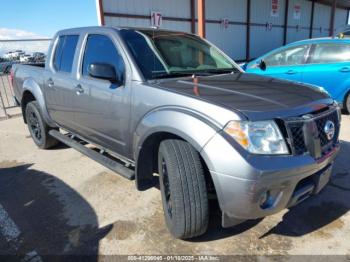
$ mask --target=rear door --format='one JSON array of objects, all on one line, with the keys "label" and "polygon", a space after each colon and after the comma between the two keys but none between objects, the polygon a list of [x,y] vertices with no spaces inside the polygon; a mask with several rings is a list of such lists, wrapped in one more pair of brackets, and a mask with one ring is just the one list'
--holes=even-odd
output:
[{"label": "rear door", "polygon": [[72,72],[74,58],[79,37],[79,35],[62,35],[57,38],[55,43],[52,64],[52,68],[46,71],[44,79],[45,83],[45,92],[46,104],[50,115],[53,120],[62,126],[69,127],[74,123],[74,113],[72,107],[72,100],[74,89],[73,83],[75,78]]},{"label": "rear door", "polygon": [[326,89],[333,98],[342,103],[344,96],[348,91],[350,86],[350,43],[341,43],[327,42],[325,43],[320,43],[313,46],[309,61],[307,65],[305,65],[302,80],[304,82],[320,86]]},{"label": "rear door", "polygon": [[[75,125],[78,126],[80,134],[91,141],[106,148],[123,155],[127,155],[126,143],[129,139],[130,135],[129,127],[130,115],[130,83],[127,85],[125,63],[118,46],[117,40],[111,34],[90,34],[86,36],[84,48],[80,64],[80,68],[78,83],[78,89],[74,97],[73,103],[75,114]],[[113,84],[110,81],[91,77],[88,72],[88,66],[93,63],[97,63],[108,64],[114,66],[116,72],[123,80],[123,84],[119,85]]]},{"label": "rear door", "polygon": [[249,72],[282,79],[294,81],[301,81],[302,75],[303,67],[307,59],[310,47],[307,43],[302,45],[288,47],[279,50],[263,58],[263,59],[266,64],[266,70],[263,70],[258,67],[253,70],[249,69]]}]

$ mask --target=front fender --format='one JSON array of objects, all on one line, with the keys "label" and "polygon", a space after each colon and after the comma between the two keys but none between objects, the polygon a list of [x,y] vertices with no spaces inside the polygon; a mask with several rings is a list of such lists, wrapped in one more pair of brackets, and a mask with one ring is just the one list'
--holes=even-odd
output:
[{"label": "front fender", "polygon": [[[56,126],[50,117],[46,106],[45,99],[43,92],[39,85],[34,79],[30,78],[27,78],[23,83],[23,94],[27,91],[28,91],[34,96],[40,107],[42,114],[43,117],[46,123],[50,126],[54,127]],[[23,96],[22,94],[22,98],[23,100]]]},{"label": "front fender", "polygon": [[148,113],[139,123],[134,134],[133,149],[135,159],[137,159],[141,148],[146,139],[153,134],[164,132],[178,136],[190,143],[199,153],[204,146],[221,128],[213,121],[202,114],[188,109],[178,108],[160,108]]}]

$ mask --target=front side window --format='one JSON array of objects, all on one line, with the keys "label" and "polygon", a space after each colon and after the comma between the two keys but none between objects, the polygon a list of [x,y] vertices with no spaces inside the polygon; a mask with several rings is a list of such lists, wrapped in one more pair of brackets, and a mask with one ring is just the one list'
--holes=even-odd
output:
[{"label": "front side window", "polygon": [[184,75],[188,75],[196,73],[212,73],[226,71],[240,71],[237,67],[216,48],[198,37],[190,34],[167,31],[145,30],[135,30],[122,29],[120,33],[135,61],[146,79],[151,79]]},{"label": "front side window", "polygon": [[264,62],[265,62],[267,66],[285,66],[300,65],[305,63],[307,57],[307,53],[309,48],[309,45],[300,45],[302,46],[293,47],[282,50],[272,54],[264,58]]},{"label": "front side window", "polygon": [[74,59],[74,56],[79,37],[78,35],[64,35],[59,37],[54,56],[53,64],[55,69],[58,71],[67,72],[71,72]]},{"label": "front side window", "polygon": [[350,45],[348,44],[343,44],[325,43],[321,43],[323,44],[319,44],[315,45],[314,53],[313,54],[310,60],[310,63],[318,64],[329,63],[334,63],[345,62],[350,61]]},{"label": "front side window", "polygon": [[92,34],[94,35],[89,35],[87,41],[84,54],[82,69],[82,73],[85,77],[89,75],[88,69],[90,64],[95,63],[99,63],[108,64],[114,66],[117,75],[119,79],[123,79],[125,68],[123,60],[121,56],[117,50],[114,44],[110,38],[104,35],[100,35]]}]

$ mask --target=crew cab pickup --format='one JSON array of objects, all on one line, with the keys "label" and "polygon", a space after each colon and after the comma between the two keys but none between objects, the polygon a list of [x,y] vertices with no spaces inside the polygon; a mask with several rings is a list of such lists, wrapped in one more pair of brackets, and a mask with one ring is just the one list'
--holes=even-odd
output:
[{"label": "crew cab pickup", "polygon": [[144,190],[159,184],[166,223],[169,230],[175,238],[191,238],[206,233],[209,217],[208,198],[217,198],[221,210],[223,227],[234,226],[246,220],[264,217],[294,205],[319,192],[329,181],[333,163],[339,149],[340,110],[336,103],[323,91],[314,87],[246,73],[231,59],[211,43],[195,35],[163,30],[135,28],[88,27],[60,31],[56,34],[50,46],[45,66],[14,65],[12,72],[16,100],[20,103],[24,120],[36,145],[43,149],[54,147],[60,140],[130,180],[135,180],[137,189]]}]

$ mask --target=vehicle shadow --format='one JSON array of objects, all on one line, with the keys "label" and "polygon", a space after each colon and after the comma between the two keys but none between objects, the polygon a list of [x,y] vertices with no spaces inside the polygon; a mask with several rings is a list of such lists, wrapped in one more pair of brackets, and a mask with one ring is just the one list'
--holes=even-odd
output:
[{"label": "vehicle shadow", "polygon": [[[282,221],[272,228],[266,233],[260,237],[260,239],[272,234],[279,235],[296,237],[311,233],[323,227],[331,224],[332,228],[341,227],[342,223],[339,219],[350,210],[350,171],[350,164],[348,160],[350,153],[350,143],[345,141],[341,141],[341,150],[335,162],[331,180],[327,186],[317,195],[313,196],[296,206],[290,209],[284,215]],[[264,219],[253,220],[247,221],[234,227],[225,229],[221,227],[221,213],[217,201],[211,201],[210,207],[211,213],[209,227],[207,233],[201,236],[188,241],[195,242],[211,241],[234,236],[242,233],[258,225]]]},{"label": "vehicle shadow", "polygon": [[[31,168],[32,164],[19,164],[15,162],[0,163],[0,208],[2,208],[7,212],[9,217],[15,224],[21,232],[19,236],[15,238],[10,238],[3,234],[0,234],[0,256],[9,256],[10,260],[15,256],[20,259],[29,254],[33,254],[37,253],[43,260],[66,261],[78,261],[83,256],[84,260],[93,261],[98,261],[98,255],[99,241],[110,232],[113,226],[109,225],[103,228],[99,228],[97,217],[93,209],[85,199],[76,191],[61,180],[49,174]],[[12,230],[13,226],[0,221],[0,231]]]}]

